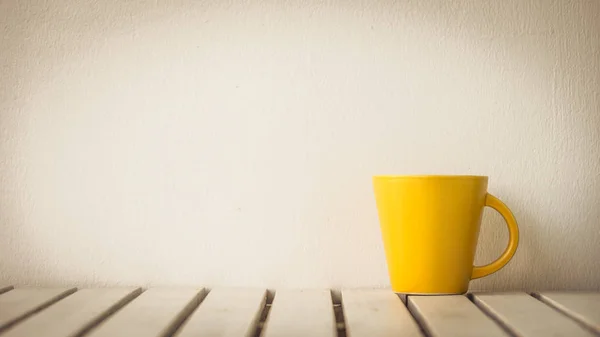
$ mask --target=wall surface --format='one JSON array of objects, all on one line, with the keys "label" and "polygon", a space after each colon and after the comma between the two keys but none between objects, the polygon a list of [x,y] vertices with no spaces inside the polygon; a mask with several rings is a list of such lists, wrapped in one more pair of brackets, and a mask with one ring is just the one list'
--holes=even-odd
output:
[{"label": "wall surface", "polygon": [[[472,289],[600,289],[600,1],[557,0],[349,1],[233,1],[1,0],[0,11],[0,280],[19,284],[146,285],[222,285],[282,287],[339,287],[388,286],[388,281],[371,184],[373,174],[451,173],[490,175],[489,191],[504,200],[513,210],[521,225],[522,243],[514,259],[499,273],[471,283]],[[476,263],[491,262],[502,250],[508,237],[500,215],[486,209]]]}]

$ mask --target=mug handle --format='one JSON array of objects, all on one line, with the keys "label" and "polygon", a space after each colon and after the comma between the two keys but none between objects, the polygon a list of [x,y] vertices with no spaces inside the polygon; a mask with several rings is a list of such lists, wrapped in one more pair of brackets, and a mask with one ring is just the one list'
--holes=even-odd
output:
[{"label": "mug handle", "polygon": [[518,245],[519,237],[519,232],[516,220],[509,208],[501,201],[499,199],[488,193],[486,196],[485,205],[494,209],[502,215],[507,224],[509,232],[509,241],[507,247],[499,258],[491,263],[483,266],[474,266],[471,279],[475,279],[487,276],[497,271],[506,265],[511,259],[515,253]]}]

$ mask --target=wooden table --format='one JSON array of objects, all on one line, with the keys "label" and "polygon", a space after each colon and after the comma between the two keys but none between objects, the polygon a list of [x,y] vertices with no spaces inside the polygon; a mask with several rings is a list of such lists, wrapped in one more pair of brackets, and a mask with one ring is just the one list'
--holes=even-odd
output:
[{"label": "wooden table", "polygon": [[202,288],[152,288],[144,290],[137,288],[37,288],[0,286],[0,337],[54,337],[77,336],[103,337],[174,336],[181,337],[202,336],[296,336],[325,337],[346,336],[359,337],[398,336],[569,336],[600,336],[600,293],[566,292],[471,294],[464,296],[410,296],[402,298],[388,290],[355,289],[338,292],[327,290],[279,290],[272,292],[262,289],[216,288],[210,291]]}]

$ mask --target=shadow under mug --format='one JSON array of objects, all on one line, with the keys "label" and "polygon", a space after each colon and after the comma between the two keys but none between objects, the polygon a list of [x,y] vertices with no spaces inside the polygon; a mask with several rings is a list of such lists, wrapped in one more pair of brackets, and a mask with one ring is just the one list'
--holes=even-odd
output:
[{"label": "shadow under mug", "polygon": [[[497,271],[507,264],[515,253],[518,245],[519,236],[518,225],[512,213],[504,203],[487,192],[488,176],[442,175],[424,175],[422,176],[373,176],[373,185],[391,285],[393,292],[411,294],[461,294],[467,292],[470,280],[487,276]],[[473,265],[484,206],[492,207],[504,217],[509,230],[509,239],[508,246],[500,257],[490,264],[478,267]]]}]

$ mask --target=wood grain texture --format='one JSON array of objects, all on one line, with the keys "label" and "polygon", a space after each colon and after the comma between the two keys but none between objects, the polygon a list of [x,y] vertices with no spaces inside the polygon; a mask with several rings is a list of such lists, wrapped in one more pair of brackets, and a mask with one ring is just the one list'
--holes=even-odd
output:
[{"label": "wood grain texture", "polygon": [[4,285],[0,284],[0,294],[1,294],[13,289],[13,286],[11,285]]},{"label": "wood grain texture", "polygon": [[29,337],[33,336],[56,337],[67,337],[76,336],[115,311],[140,293],[141,289],[137,288],[100,288],[96,289],[82,289],[13,327],[6,332],[2,337]]},{"label": "wood grain texture", "polygon": [[212,290],[203,301],[198,309],[192,314],[176,336],[179,337],[211,337],[215,336],[224,337],[234,337],[251,336],[255,333],[257,323],[266,301],[266,289],[219,288]]},{"label": "wood grain texture", "polygon": [[500,321],[514,334],[518,336],[529,337],[543,337],[547,336],[560,337],[593,337],[594,334],[583,328],[573,320],[534,298],[526,293],[518,293],[514,294],[483,294],[474,296],[475,302],[484,310]]},{"label": "wood grain texture", "polygon": [[499,326],[488,317],[464,296],[457,295],[455,296],[408,296],[408,306],[411,312],[431,337],[503,337],[507,335],[500,326]]},{"label": "wood grain texture", "polygon": [[202,289],[192,288],[151,288],[144,292],[91,331],[88,337],[131,337],[135,336],[154,337],[168,336],[174,332],[188,315],[196,308],[202,295]]},{"label": "wood grain texture", "polygon": [[550,305],[576,320],[587,327],[595,331],[600,333],[600,293],[596,292],[547,292],[539,294],[540,299]]},{"label": "wood grain texture", "polygon": [[399,337],[408,336],[414,337],[422,335],[417,324],[400,298],[394,293],[389,290],[344,290],[342,293],[342,300],[343,308],[346,324],[346,332],[348,337],[390,337],[395,336]]},{"label": "wood grain texture", "polygon": [[19,320],[24,318],[33,313],[48,306],[61,299],[75,292],[76,288],[17,288],[0,295],[0,330],[5,329]]},{"label": "wood grain texture", "polygon": [[303,337],[307,336],[316,337],[335,337],[337,332],[330,290],[283,290],[276,292],[272,306],[264,328],[262,336],[267,337]]}]

